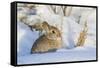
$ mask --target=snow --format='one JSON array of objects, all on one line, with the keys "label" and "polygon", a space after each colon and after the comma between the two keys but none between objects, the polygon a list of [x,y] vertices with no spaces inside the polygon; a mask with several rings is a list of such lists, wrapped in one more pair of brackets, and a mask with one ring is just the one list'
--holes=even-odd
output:
[{"label": "snow", "polygon": [[[71,43],[68,42],[71,42],[73,40],[73,36],[70,40],[66,38],[66,34],[64,38],[66,40],[64,40],[65,42],[65,47],[67,48],[63,48],[56,51],[58,52],[49,53],[39,54],[30,54],[30,52],[32,45],[34,42],[38,37],[38,32],[34,31],[33,32],[28,28],[30,27],[28,27],[24,24],[19,22],[17,26],[18,26],[18,51],[17,49],[18,53],[17,51],[18,57],[17,59],[18,61],[19,66],[21,64],[32,64],[41,63],[45,63],[60,62],[65,62],[78,61],[91,60],[95,60],[96,58],[96,48],[95,46],[87,45],[83,47],[81,47],[73,48],[73,47],[74,42],[73,44]],[[66,42],[68,44],[69,43],[69,45],[72,45],[72,46],[67,47],[69,46],[67,45],[66,46]],[[69,41],[67,42],[65,41]]]},{"label": "snow", "polygon": [[18,33],[17,36],[18,38],[17,39],[18,43],[17,41],[18,45],[17,44],[18,48],[17,46],[18,51],[17,49],[18,52],[17,52],[19,56],[22,55],[24,55],[30,53],[31,48],[33,43],[38,37],[38,32],[34,31],[33,33],[30,29],[31,28],[26,27],[28,26],[23,23],[19,22],[17,25],[17,29]]},{"label": "snow", "polygon": [[30,54],[29,56],[29,54],[26,56],[24,56],[18,57],[18,64],[32,64],[41,63],[45,63],[60,62],[65,62],[78,61],[93,60],[97,59],[96,58],[95,55],[96,57],[96,52],[95,47],[83,47],[85,48],[81,47],[77,47],[79,48],[69,49],[61,49],[56,52],[52,53],[37,54]]},{"label": "snow", "polygon": [[[50,11],[47,10],[47,8],[48,7],[40,6],[44,8],[40,8],[38,7],[37,9],[41,10],[37,12],[39,14],[35,15],[27,15],[27,10],[26,12],[24,7],[24,14],[23,11],[17,13],[20,14],[18,15],[23,14],[20,16],[24,17],[22,16],[27,16],[27,19],[23,22],[18,19],[17,26],[17,62],[19,65],[22,64],[30,64],[45,63],[60,62],[64,62],[79,61],[92,60],[96,60],[96,21],[94,17],[96,17],[95,12],[95,11],[92,12],[87,19],[88,23],[88,33],[87,38],[85,42],[84,46],[80,47],[75,47],[75,45],[79,36],[79,34],[82,30],[84,21],[83,19],[86,15],[82,17],[80,22],[82,23],[80,24],[77,23],[77,22],[79,18],[77,18],[81,15],[84,15],[84,13],[82,12],[83,14],[81,14],[81,11],[83,11],[82,9],[78,8],[76,8],[74,7],[73,11],[69,17],[63,16],[56,14],[51,14]],[[61,31],[60,26],[61,28],[61,21],[63,24],[62,28],[63,27],[61,32],[62,32],[63,47],[60,49],[59,49],[55,52],[44,53],[40,54],[38,53],[34,54],[30,54],[31,49],[33,44],[35,41],[39,36],[39,32],[34,30],[35,31],[31,31],[29,27],[25,24],[23,23],[26,23],[30,25],[34,25],[33,24],[38,22],[42,23],[40,22],[45,21],[49,22],[50,25],[57,26]],[[87,11],[85,8],[84,11]],[[89,11],[91,10],[93,9],[89,9]],[[45,9],[45,14],[44,12]],[[78,14],[79,12],[80,14]]]}]

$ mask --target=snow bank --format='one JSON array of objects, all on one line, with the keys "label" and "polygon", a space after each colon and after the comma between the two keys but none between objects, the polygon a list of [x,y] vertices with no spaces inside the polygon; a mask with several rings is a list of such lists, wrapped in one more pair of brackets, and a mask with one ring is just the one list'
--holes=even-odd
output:
[{"label": "snow bank", "polygon": [[29,54],[32,46],[35,40],[39,37],[38,32],[34,31],[33,33],[28,26],[23,23],[19,22],[17,24],[17,52],[18,56],[21,55],[25,55]]},{"label": "snow bank", "polygon": [[95,47],[83,47],[85,48],[81,47],[77,47],[79,48],[69,49],[65,50],[67,49],[61,49],[56,52],[52,53],[37,54],[32,54],[24,56],[22,56],[18,57],[18,62],[19,66],[21,64],[30,64],[45,63],[60,62],[66,62],[79,61],[92,60],[96,60],[96,56],[95,58],[96,54],[96,50]]},{"label": "snow bank", "polygon": [[[17,60],[18,60],[18,64],[20,65],[20,64],[52,63],[52,62],[71,62],[71,61],[84,61],[84,60],[95,60],[96,59],[96,47],[95,46],[91,46],[91,45],[85,44],[86,46],[82,47],[73,48],[73,44],[74,44],[74,39],[73,39],[73,36],[75,37],[74,35],[71,34],[75,34],[75,32],[77,32],[78,31],[78,29],[74,29],[74,30],[73,29],[71,33],[69,33],[65,31],[65,33],[63,37],[63,40],[65,44],[64,45],[66,47],[67,46],[67,48],[64,48],[57,50],[57,52],[53,52],[53,53],[44,53],[44,54],[30,54],[30,51],[32,46],[34,42],[38,38],[38,32],[35,31],[34,32],[32,32],[29,27],[27,27],[28,26],[22,23],[20,23],[19,21],[17,29],[18,28],[18,38],[17,41],[18,41],[18,50],[17,51],[18,51],[17,53],[18,53],[18,59]],[[69,19],[69,21],[67,20],[68,23],[65,26],[70,22],[70,25],[74,25],[74,26],[70,26],[70,30],[75,27],[75,23]],[[74,30],[77,30],[77,31],[74,32]],[[72,24],[71,22],[73,22],[74,24]],[[72,38],[70,38],[70,36],[72,36]],[[65,19],[68,19],[68,18],[65,18]],[[77,27],[78,25],[76,26]],[[69,36],[69,39],[68,36]],[[68,27],[67,28],[68,29]],[[66,35],[66,34],[68,34]],[[73,40],[73,42],[72,41]],[[66,42],[68,42],[66,43]],[[71,42],[69,43],[69,42]],[[73,43],[73,44],[72,44]],[[45,59],[45,60],[44,60]]]}]

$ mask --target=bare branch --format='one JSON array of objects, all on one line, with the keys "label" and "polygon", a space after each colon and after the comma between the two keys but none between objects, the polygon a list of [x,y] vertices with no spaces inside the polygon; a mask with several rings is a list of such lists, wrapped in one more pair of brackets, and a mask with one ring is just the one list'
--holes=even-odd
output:
[{"label": "bare branch", "polygon": [[56,13],[56,6],[50,5],[50,7],[54,13],[55,15]]},{"label": "bare branch", "polygon": [[64,16],[66,16],[66,12],[67,6],[64,6],[63,10]]},{"label": "bare branch", "polygon": [[61,6],[62,12],[63,10],[63,15],[66,16],[66,12],[67,6]]}]

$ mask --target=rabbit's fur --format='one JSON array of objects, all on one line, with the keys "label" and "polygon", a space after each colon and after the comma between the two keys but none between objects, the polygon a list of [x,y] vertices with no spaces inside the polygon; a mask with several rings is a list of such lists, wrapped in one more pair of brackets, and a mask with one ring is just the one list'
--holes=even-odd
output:
[{"label": "rabbit's fur", "polygon": [[46,22],[43,22],[42,24],[42,28],[41,29],[46,31],[46,33],[40,36],[34,43],[31,50],[31,53],[42,53],[50,51],[55,51],[60,48],[62,47],[61,44],[61,34],[58,28],[50,25]]}]

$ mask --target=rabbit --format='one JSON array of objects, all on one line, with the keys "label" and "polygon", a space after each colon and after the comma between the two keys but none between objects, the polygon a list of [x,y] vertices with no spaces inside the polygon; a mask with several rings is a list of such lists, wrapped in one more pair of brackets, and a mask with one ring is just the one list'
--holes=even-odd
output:
[{"label": "rabbit", "polygon": [[46,31],[46,33],[40,36],[34,43],[31,49],[31,54],[34,53],[42,53],[55,51],[63,46],[60,44],[62,43],[61,38],[61,34],[58,28],[50,25],[46,22],[43,22],[42,24],[42,28],[41,29]]}]

